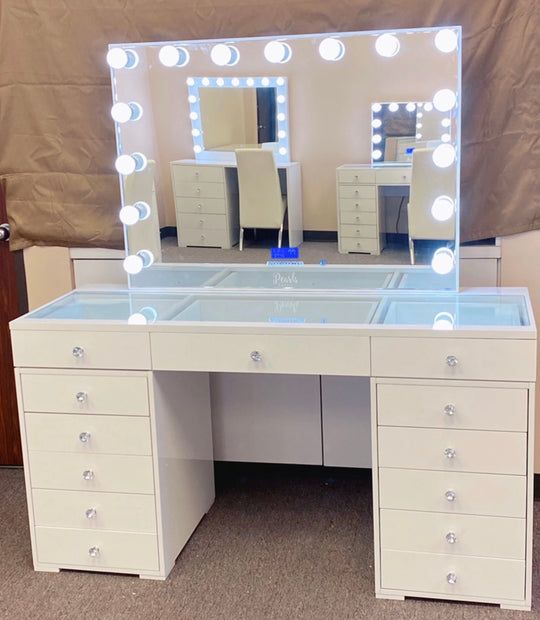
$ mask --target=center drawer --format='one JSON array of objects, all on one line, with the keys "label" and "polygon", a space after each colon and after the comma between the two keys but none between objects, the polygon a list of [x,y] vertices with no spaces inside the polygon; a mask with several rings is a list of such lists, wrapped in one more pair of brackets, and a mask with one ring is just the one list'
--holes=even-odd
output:
[{"label": "center drawer", "polygon": [[376,189],[375,185],[339,185],[339,194],[340,198],[351,199],[372,199],[376,198]]},{"label": "center drawer", "polygon": [[179,219],[179,224],[181,228],[207,230],[213,230],[226,231],[226,219],[225,215],[207,214],[203,214],[199,215],[195,214],[182,214]]},{"label": "center drawer", "polygon": [[377,227],[374,225],[356,225],[340,225],[340,233],[342,237],[358,238],[375,239],[377,235]]},{"label": "center drawer", "polygon": [[175,181],[175,194],[180,197],[209,198],[225,198],[225,183],[210,183],[200,182],[192,183]]},{"label": "center drawer", "polygon": [[224,198],[200,198],[176,197],[176,206],[178,214],[188,213],[189,214],[226,214],[226,203]]},{"label": "center drawer", "polygon": [[353,211],[342,211],[340,214],[340,221],[342,225],[346,224],[357,225],[363,225],[376,226],[376,221],[377,217],[375,212],[358,213]]}]

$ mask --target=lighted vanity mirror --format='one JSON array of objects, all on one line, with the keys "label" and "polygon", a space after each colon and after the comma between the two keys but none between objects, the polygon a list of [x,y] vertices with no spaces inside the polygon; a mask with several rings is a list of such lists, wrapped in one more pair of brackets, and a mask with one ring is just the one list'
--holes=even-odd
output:
[{"label": "lighted vanity mirror", "polygon": [[[233,290],[240,281],[264,290],[273,279],[264,273],[271,249],[280,245],[300,250],[295,266],[325,264],[353,269],[337,281],[356,283],[353,290],[387,288],[390,281],[394,290],[457,290],[459,261],[459,186],[461,75],[461,31],[460,27],[403,30],[109,45],[107,60],[111,68],[113,103],[111,112],[115,125],[118,155],[114,165],[119,174],[122,193],[120,217],[125,226],[127,253],[125,265],[132,286],[164,286],[186,288],[198,280],[192,269],[198,264],[240,264],[254,266],[250,276],[226,278],[222,288]],[[392,274],[389,278],[374,277],[371,268],[383,268]],[[313,282],[309,276],[297,282]],[[317,277],[317,289],[325,277]]]}]

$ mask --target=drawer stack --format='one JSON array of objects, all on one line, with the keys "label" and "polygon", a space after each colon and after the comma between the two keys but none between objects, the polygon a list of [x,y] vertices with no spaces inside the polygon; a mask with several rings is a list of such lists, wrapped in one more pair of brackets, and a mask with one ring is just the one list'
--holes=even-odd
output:
[{"label": "drawer stack", "polygon": [[237,191],[231,191],[227,181],[226,168],[218,165],[196,165],[172,162],[171,167],[172,181],[175,198],[178,239],[179,247],[195,246],[224,248],[229,249],[238,242],[238,198]]},{"label": "drawer stack", "polygon": [[[496,355],[498,346],[514,345],[518,342],[484,342],[485,358],[481,365],[480,340],[448,341],[411,339],[405,355],[402,339],[377,339],[373,348],[373,359],[378,375],[397,376],[400,368],[403,379],[376,379],[376,414],[374,436],[377,461],[376,484],[376,552],[381,557],[377,578],[379,596],[424,596],[499,603],[503,606],[527,608],[530,603],[530,546],[527,541],[531,502],[528,459],[529,389],[526,383],[498,383],[482,381],[456,381],[451,378],[477,379],[479,374],[501,380],[505,373],[512,379],[521,372],[524,381],[529,378],[528,362],[534,370],[534,362],[526,347],[518,363],[512,355],[490,365],[488,354]],[[438,381],[418,379],[439,374],[451,379]],[[438,354],[447,369],[434,372]],[[418,356],[427,348],[432,350],[434,358]],[[395,351],[391,359],[384,354],[389,346]],[[429,375],[421,366],[431,363],[433,368]],[[417,363],[409,363],[411,354]]]}]

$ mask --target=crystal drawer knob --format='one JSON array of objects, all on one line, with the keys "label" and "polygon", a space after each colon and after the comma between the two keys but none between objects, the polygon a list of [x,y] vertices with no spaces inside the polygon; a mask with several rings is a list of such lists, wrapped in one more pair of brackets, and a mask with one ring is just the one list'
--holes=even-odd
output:
[{"label": "crystal drawer knob", "polygon": [[99,557],[100,553],[100,551],[99,547],[95,546],[89,548],[88,553],[90,557],[95,558]]},{"label": "crystal drawer knob", "polygon": [[82,391],[76,393],[75,397],[77,401],[77,402],[82,403],[86,402],[87,398],[87,393]]},{"label": "crystal drawer knob", "polygon": [[445,415],[452,416],[455,414],[456,410],[456,409],[455,405],[451,404],[446,404],[448,405],[445,405],[443,410]]},{"label": "crystal drawer knob", "polygon": [[446,579],[449,584],[456,584],[457,580],[457,576],[455,573],[451,572],[447,574]]},{"label": "crystal drawer knob", "polygon": [[74,357],[79,359],[83,357],[85,352],[83,348],[79,346],[75,346],[72,350],[72,354]]},{"label": "crystal drawer knob", "polygon": [[456,456],[456,450],[452,448],[447,448],[444,450],[444,454],[447,459],[451,460],[455,458]]},{"label": "crystal drawer knob", "polygon": [[453,490],[449,490],[445,492],[445,497],[448,502],[454,502],[456,499],[456,494]]},{"label": "crystal drawer knob", "polygon": [[91,435],[89,432],[81,432],[79,435],[79,441],[82,443],[87,443],[90,441]]},{"label": "crystal drawer knob", "polygon": [[255,362],[261,362],[262,360],[262,356],[260,352],[255,350],[256,351],[252,351],[250,354],[251,359]]},{"label": "crystal drawer knob", "polygon": [[87,481],[93,480],[95,476],[94,472],[91,470],[85,470],[82,475],[83,479]]},{"label": "crystal drawer knob", "polygon": [[458,365],[459,361],[457,357],[453,355],[448,355],[446,358],[446,363],[450,368],[454,368]]},{"label": "crystal drawer knob", "polygon": [[97,510],[94,508],[90,508],[85,511],[85,517],[88,519],[92,519],[96,518],[97,514]]},{"label": "crystal drawer knob", "polygon": [[446,534],[446,541],[450,544],[455,544],[457,541],[457,537],[455,533],[454,532],[450,532]]}]

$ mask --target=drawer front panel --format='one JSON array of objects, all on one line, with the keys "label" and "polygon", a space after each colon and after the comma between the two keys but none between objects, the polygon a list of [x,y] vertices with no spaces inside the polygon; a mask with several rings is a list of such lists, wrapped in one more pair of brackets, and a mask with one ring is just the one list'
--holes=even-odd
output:
[{"label": "drawer front panel", "polygon": [[21,374],[24,411],[28,412],[113,414],[135,416],[149,416],[148,390],[146,376],[131,376],[63,373],[51,374],[33,373],[28,371]]},{"label": "drawer front panel", "polygon": [[[372,352],[373,374],[377,376],[429,378],[536,381],[536,357],[535,342],[531,340],[514,340],[438,338],[390,338],[372,338]],[[456,364],[451,367],[452,357],[456,358]]]},{"label": "drawer front panel", "polygon": [[204,214],[199,215],[193,214],[185,214],[179,217],[179,224],[182,229],[216,230],[221,231],[226,231],[226,219],[225,215],[220,215],[212,214],[214,215]]},{"label": "drawer front panel", "polygon": [[[379,468],[379,479],[380,508],[407,510],[524,518],[526,507],[526,477],[510,475],[482,474]],[[446,496],[447,491],[456,494],[452,502]]]},{"label": "drawer front panel", "polygon": [[375,170],[371,169],[355,168],[350,168],[346,169],[340,169],[337,171],[338,175],[338,183],[364,184],[374,184],[376,179]]},{"label": "drawer front panel", "polygon": [[378,421],[379,425],[400,426],[408,426],[506,431],[527,431],[528,390],[524,389],[516,389],[489,387],[490,388],[443,385],[431,385],[377,384],[377,401]]},{"label": "drawer front panel", "polygon": [[411,184],[412,166],[407,168],[395,169],[390,168],[386,169],[378,169],[376,172],[376,178],[377,184],[394,184],[398,185],[403,184]]},{"label": "drawer front panel", "polygon": [[370,253],[374,253],[378,251],[378,240],[375,238],[367,239],[357,238],[341,237],[340,240],[341,249],[346,252]]},{"label": "drawer front panel", "polygon": [[445,429],[404,428],[387,426],[378,428],[379,466],[384,467],[484,473],[526,475],[527,444],[527,433],[514,433],[495,431],[477,431]]},{"label": "drawer front panel", "polygon": [[373,239],[376,239],[377,235],[377,227],[368,225],[341,225],[340,229],[340,233],[342,237]]},{"label": "drawer front panel", "polygon": [[340,218],[341,224],[359,225],[376,226],[377,222],[375,212],[361,213],[357,213],[349,211],[342,211],[340,214]]},{"label": "drawer front panel", "polygon": [[20,367],[83,368],[126,369],[150,369],[151,365],[148,333],[126,333],[83,331],[37,331],[17,330],[12,332],[12,338],[14,365]]},{"label": "drawer front panel", "polygon": [[175,182],[175,190],[176,196],[198,198],[225,198],[225,187],[224,183],[207,183],[201,182],[195,183]]},{"label": "drawer front panel", "polygon": [[381,548],[389,550],[419,552],[467,556],[495,557],[511,559],[525,559],[526,519],[435,513],[427,513],[415,511],[380,510],[380,523]]},{"label": "drawer front panel", "polygon": [[355,213],[364,212],[370,212],[375,213],[377,209],[377,201],[373,198],[361,199],[349,198],[351,199],[344,198],[339,199],[339,207],[342,212],[351,212]]},{"label": "drawer front panel", "polygon": [[339,185],[339,194],[340,198],[351,199],[376,199],[376,189],[375,185]]},{"label": "drawer front panel", "polygon": [[[77,567],[127,569],[136,571],[159,570],[159,564],[157,542],[157,536],[152,534],[127,532],[94,531],[70,529],[35,527],[37,557],[39,562],[64,567],[72,566]],[[96,557],[91,556],[89,550],[93,548],[97,548],[98,552]]]},{"label": "drawer front panel", "polygon": [[[381,554],[381,584],[383,588],[435,594],[469,596],[483,598],[523,600],[525,593],[525,562],[517,560],[452,556],[383,550]],[[455,573],[457,581],[453,584],[448,583],[447,575]]]},{"label": "drawer front panel", "polygon": [[95,453],[100,454],[152,455],[149,417],[135,417],[90,415],[52,414],[25,414],[25,422],[28,447],[29,451],[64,452],[87,454]]},{"label": "drawer front panel", "polygon": [[224,168],[217,166],[200,166],[178,165],[173,165],[172,168],[175,185],[179,183],[198,183],[202,182],[207,183],[224,183]]},{"label": "drawer front panel", "polygon": [[[80,454],[49,452],[29,452],[30,477],[32,488],[86,491],[102,491],[124,493],[133,493],[154,494],[154,487],[152,458],[148,456],[136,456],[93,454]],[[83,477],[84,472],[91,472],[90,480]]]},{"label": "drawer front panel", "polygon": [[108,530],[156,533],[156,513],[154,496],[141,494],[80,492],[76,491],[62,491],[43,489],[33,489],[32,494],[34,520],[36,526],[97,530]]},{"label": "drawer front panel", "polygon": [[204,247],[208,246],[213,247],[222,247],[228,244],[227,236],[224,231],[216,230],[207,230],[182,229],[178,230],[179,238],[180,245],[199,246]]},{"label": "drawer front panel", "polygon": [[[258,335],[153,333],[151,337],[153,362],[155,370],[172,370],[177,369],[198,371],[231,372],[260,372],[300,374],[319,374],[321,366],[325,368],[325,374],[342,374],[364,375],[369,374],[370,361],[369,356],[369,341],[368,337],[350,336],[278,336]],[[253,360],[251,354],[256,352],[260,354],[260,361]],[[194,350],[198,350],[198,356],[192,355]]]},{"label": "drawer front panel", "polygon": [[175,201],[176,203],[176,208],[179,213],[187,213],[194,214],[198,213],[207,214],[226,214],[226,201],[222,198],[199,198],[179,197],[177,196]]}]

